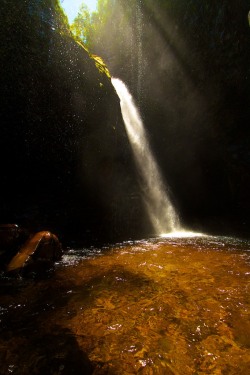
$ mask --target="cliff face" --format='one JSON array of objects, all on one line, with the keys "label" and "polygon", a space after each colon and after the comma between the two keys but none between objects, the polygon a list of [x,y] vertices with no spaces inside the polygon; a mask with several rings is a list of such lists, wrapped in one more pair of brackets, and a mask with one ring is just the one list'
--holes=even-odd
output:
[{"label": "cliff face", "polygon": [[[58,6],[57,1],[25,1],[17,4],[13,1],[2,1],[2,7],[4,16],[1,31],[1,58],[2,74],[0,79],[1,89],[1,122],[0,151],[2,168],[1,173],[1,222],[15,221],[29,227],[33,230],[46,229],[54,230],[65,239],[83,241],[87,239],[115,240],[140,233],[143,227],[147,228],[146,219],[136,223],[135,218],[138,212],[144,213],[140,199],[130,151],[121,116],[119,101],[109,78],[97,63],[80,44],[76,42],[68,31],[67,24]],[[131,206],[130,201],[136,197],[136,202]]]},{"label": "cliff face", "polygon": [[[51,229],[67,240],[115,240],[148,235],[151,230],[141,199],[133,160],[121,116],[118,98],[102,64],[97,69],[97,61],[72,37],[56,0],[26,0],[21,2],[2,0],[1,5],[0,55],[1,73],[0,118],[1,122],[0,137],[1,175],[0,221],[23,224],[34,230]],[[134,13],[129,7],[125,7],[133,21],[126,33],[118,37],[114,18],[112,13],[112,31],[105,34],[106,51],[111,53],[110,65],[114,74],[129,83],[129,88],[137,98],[156,158],[175,198],[184,222],[195,229],[204,230],[224,229],[226,221],[236,221],[241,226],[249,220],[250,201],[249,196],[250,176],[249,141],[249,26],[247,22],[247,5],[245,1],[238,9],[234,2],[217,4],[210,0],[201,6],[194,0],[182,3],[179,9],[175,2],[163,3],[149,0],[144,3],[130,2],[136,6]],[[123,36],[130,42],[124,45]]]}]

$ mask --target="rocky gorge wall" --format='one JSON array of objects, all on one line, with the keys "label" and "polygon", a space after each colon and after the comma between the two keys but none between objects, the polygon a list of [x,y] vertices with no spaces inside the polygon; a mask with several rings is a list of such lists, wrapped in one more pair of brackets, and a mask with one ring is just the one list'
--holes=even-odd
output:
[{"label": "rocky gorge wall", "polygon": [[111,83],[107,70],[100,60],[95,60],[85,49],[83,45],[75,40],[68,29],[67,22],[56,0],[16,2],[12,0],[2,2],[3,20],[1,31],[1,59],[2,73],[0,78],[1,96],[1,134],[0,138],[1,176],[0,222],[16,222],[33,230],[49,229],[56,232],[64,241],[89,242],[96,240],[103,241],[112,241],[135,236],[148,230],[149,226],[139,194],[139,190],[131,154],[121,117],[119,101]]}]

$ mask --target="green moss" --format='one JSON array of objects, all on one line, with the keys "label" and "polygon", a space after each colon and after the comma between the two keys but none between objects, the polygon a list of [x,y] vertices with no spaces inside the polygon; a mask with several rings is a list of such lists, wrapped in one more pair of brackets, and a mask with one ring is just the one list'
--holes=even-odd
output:
[{"label": "green moss", "polygon": [[95,64],[100,73],[105,74],[109,78],[111,78],[111,76],[109,71],[106,65],[103,60],[100,56],[90,54],[90,56],[95,62]]},{"label": "green moss", "polygon": [[75,37],[73,34],[73,37],[78,45],[82,48],[90,55],[89,50],[87,48],[80,39],[81,38]]},{"label": "green moss", "polygon": [[101,57],[90,53],[88,49],[80,39],[75,36],[73,36],[78,45],[79,45],[88,53],[90,58],[93,59],[98,70],[101,74],[105,74],[110,80],[111,77],[110,73],[108,69],[108,68],[105,63]]}]

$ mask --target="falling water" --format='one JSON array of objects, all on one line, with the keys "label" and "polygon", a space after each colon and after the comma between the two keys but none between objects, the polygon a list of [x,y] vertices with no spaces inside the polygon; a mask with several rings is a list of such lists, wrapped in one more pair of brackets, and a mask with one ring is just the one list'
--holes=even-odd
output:
[{"label": "falling water", "polygon": [[139,171],[142,177],[142,188],[145,202],[150,219],[156,233],[160,235],[169,232],[174,232],[180,230],[180,225],[178,216],[168,195],[157,165],[151,152],[144,126],[132,97],[124,83],[120,80],[112,77],[112,83],[120,99],[122,115],[137,165]]}]

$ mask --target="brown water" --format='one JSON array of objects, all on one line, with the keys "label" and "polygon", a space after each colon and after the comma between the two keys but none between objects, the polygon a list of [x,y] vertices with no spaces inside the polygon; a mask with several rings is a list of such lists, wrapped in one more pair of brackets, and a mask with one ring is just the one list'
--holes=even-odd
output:
[{"label": "brown water", "polygon": [[[2,278],[0,313],[1,324],[0,351],[1,374],[90,374],[127,374],[224,375],[250,375],[250,298],[249,291],[250,269],[250,242],[220,237],[195,237],[191,238],[161,238],[120,244],[110,249],[70,250],[56,266],[55,273],[50,279],[31,281],[19,280],[15,282]],[[92,364],[88,365],[87,356]]]}]

